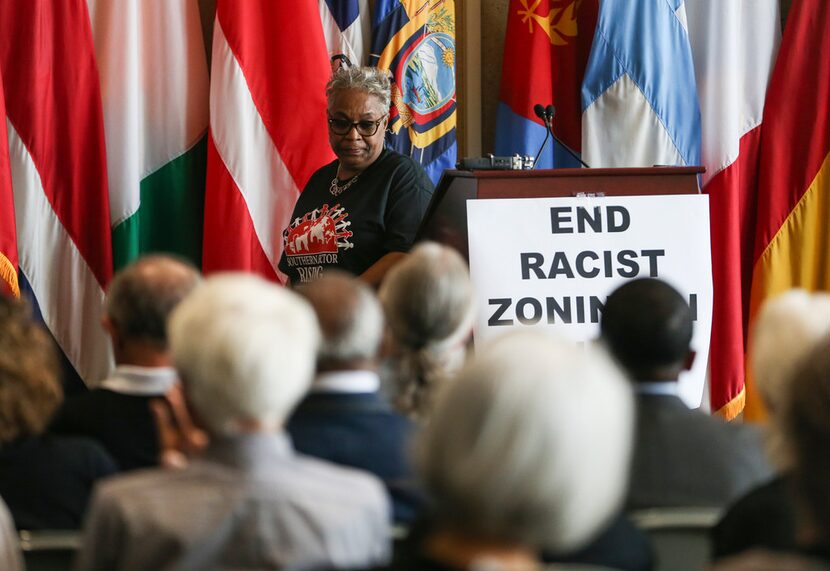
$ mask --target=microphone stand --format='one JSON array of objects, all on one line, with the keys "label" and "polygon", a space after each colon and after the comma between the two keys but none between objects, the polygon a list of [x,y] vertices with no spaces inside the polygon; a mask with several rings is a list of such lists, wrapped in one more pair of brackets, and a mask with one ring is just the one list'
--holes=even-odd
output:
[{"label": "microphone stand", "polygon": [[[534,170],[537,168],[539,159],[550,137],[551,132],[548,127],[546,130],[546,135],[544,139],[543,143],[538,152],[534,160],[533,168]],[[547,127],[547,121],[546,124]]]},{"label": "microphone stand", "polygon": [[[557,143],[569,154],[586,168],[592,168],[581,159],[575,151],[574,151],[558,137],[557,137],[553,131],[552,123],[553,113],[553,109],[552,109],[545,113],[545,124],[548,132]],[[545,140],[547,142],[547,135]]]}]

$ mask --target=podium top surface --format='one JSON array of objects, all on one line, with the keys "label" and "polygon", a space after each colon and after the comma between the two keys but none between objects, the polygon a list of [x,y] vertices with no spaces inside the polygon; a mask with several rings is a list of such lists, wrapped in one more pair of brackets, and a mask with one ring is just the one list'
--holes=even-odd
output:
[{"label": "podium top surface", "polygon": [[628,177],[632,176],[641,177],[648,176],[652,177],[681,176],[697,175],[705,172],[705,167],[639,167],[635,168],[572,168],[525,170],[461,170],[451,171],[455,177],[486,179],[511,178],[525,179],[542,178],[569,178],[592,177]]}]

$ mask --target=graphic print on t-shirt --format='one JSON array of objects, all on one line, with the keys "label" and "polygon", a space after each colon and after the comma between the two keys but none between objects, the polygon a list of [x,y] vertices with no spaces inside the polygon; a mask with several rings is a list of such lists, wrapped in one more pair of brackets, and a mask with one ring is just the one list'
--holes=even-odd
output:
[{"label": "graphic print on t-shirt", "polygon": [[348,213],[339,203],[330,208],[326,203],[321,208],[308,212],[301,217],[296,218],[283,233],[283,243],[287,265],[298,270],[301,282],[306,282],[321,276],[323,265],[338,264],[338,250],[349,249],[355,246],[348,239],[354,234],[347,229],[351,223],[347,221]]}]

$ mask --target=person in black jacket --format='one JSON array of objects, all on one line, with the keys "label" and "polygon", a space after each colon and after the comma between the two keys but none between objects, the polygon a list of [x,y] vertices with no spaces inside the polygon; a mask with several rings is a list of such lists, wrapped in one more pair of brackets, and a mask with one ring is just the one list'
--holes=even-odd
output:
[{"label": "person in black jacket", "polygon": [[54,348],[47,333],[30,319],[28,306],[23,302],[0,296],[0,495],[6,503],[18,529],[76,529],[80,527],[94,484],[98,479],[116,472],[116,465],[107,453],[93,441],[83,438],[54,436],[43,433],[63,397]]},{"label": "person in black jacket", "polygon": [[117,273],[108,290],[103,326],[110,336],[117,368],[92,391],[68,398],[54,420],[51,430],[56,433],[88,436],[100,442],[115,459],[122,471],[158,465],[159,456],[157,428],[149,407],[151,401],[162,396],[178,383],[177,376],[171,364],[165,327],[168,316],[178,303],[196,287],[200,280],[199,272],[188,263],[165,255],[154,255],[141,258]]},{"label": "person in black jacket", "polygon": [[626,506],[629,510],[662,507],[706,506],[723,507],[770,476],[771,470],[763,453],[759,431],[753,426],[728,423],[697,410],[690,409],[679,396],[678,383],[681,373],[690,368],[695,357],[691,344],[694,324],[692,312],[686,299],[670,285],[658,279],[640,278],[625,283],[609,295],[602,312],[601,339],[632,379],[637,401],[637,424],[629,490]]}]

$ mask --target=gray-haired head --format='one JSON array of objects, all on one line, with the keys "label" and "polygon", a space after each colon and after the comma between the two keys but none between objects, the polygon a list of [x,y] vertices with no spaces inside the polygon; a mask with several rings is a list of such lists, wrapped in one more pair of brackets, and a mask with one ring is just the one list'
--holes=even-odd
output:
[{"label": "gray-haired head", "polygon": [[407,257],[388,272],[379,290],[379,297],[384,310],[396,361],[401,407],[415,416],[426,416],[429,406],[430,385],[458,366],[463,359],[466,341],[469,337],[475,316],[475,302],[467,264],[456,250],[436,243],[426,242],[415,247]]},{"label": "gray-haired head", "polygon": [[174,363],[181,376],[188,401],[212,434],[232,434],[244,426],[261,430],[277,430],[309,387],[313,373],[319,339],[319,331],[313,310],[305,300],[289,290],[249,274],[219,274],[209,278],[173,311],[169,324],[170,345]]},{"label": "gray-haired head", "polygon": [[199,272],[187,261],[169,255],[155,254],[142,257],[116,273],[108,289],[106,301],[106,314],[112,326],[123,340],[139,341],[148,343],[159,350],[165,350],[167,346],[166,323],[170,313],[202,281]]},{"label": "gray-haired head", "polygon": [[480,348],[455,379],[438,395],[431,419],[418,445],[418,464],[428,491],[436,501],[437,514],[442,523],[476,536],[510,541],[538,548],[563,551],[580,547],[619,508],[626,487],[633,428],[633,396],[622,372],[598,346],[582,350],[570,343],[536,332],[510,333]]},{"label": "gray-haired head", "polygon": [[347,90],[354,90],[366,92],[367,94],[376,96],[384,112],[388,111],[391,101],[390,83],[387,71],[374,67],[359,67],[341,68],[334,72],[326,87],[326,95],[330,105],[333,95],[337,92]]},{"label": "gray-haired head", "polygon": [[316,313],[322,334],[322,340],[318,353],[318,370],[334,370],[356,366],[375,367],[383,333],[383,314],[379,303],[373,291],[361,281],[344,272],[327,272],[324,276],[297,289],[298,293],[310,303]]},{"label": "gray-haired head", "polygon": [[767,429],[767,455],[781,469],[788,469],[791,463],[790,451],[783,441],[781,417],[794,379],[794,371],[798,362],[830,331],[830,294],[822,292],[810,293],[804,290],[794,289],[772,298],[763,304],[753,325],[748,351],[750,366],[756,386],[770,413]]}]

